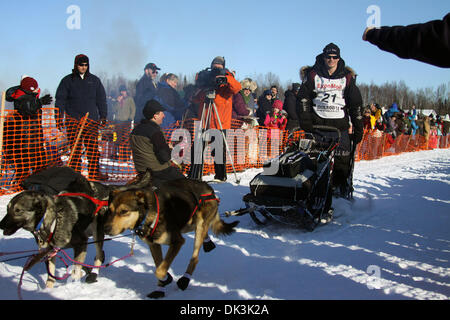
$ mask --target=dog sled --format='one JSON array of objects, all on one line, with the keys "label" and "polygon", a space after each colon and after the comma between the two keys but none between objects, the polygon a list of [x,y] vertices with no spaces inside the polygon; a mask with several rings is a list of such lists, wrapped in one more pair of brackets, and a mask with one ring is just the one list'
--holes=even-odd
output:
[{"label": "dog sled", "polygon": [[340,141],[340,131],[333,127],[323,126],[315,126],[312,133],[302,133],[299,138],[294,138],[299,133],[294,131],[288,138],[286,149],[281,155],[264,164],[264,171],[254,177],[250,183],[250,193],[246,194],[243,198],[246,207],[226,214],[238,216],[248,214],[257,225],[266,225],[273,222],[278,222],[312,231],[320,224],[329,222],[332,217],[331,200],[332,202],[331,178],[333,170],[335,153]]}]

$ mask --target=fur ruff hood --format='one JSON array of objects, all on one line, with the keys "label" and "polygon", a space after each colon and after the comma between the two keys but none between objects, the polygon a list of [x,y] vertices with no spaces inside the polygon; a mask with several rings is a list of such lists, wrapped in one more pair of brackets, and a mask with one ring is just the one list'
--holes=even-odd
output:
[{"label": "fur ruff hood", "polygon": [[[316,70],[319,69],[323,68],[323,54],[321,54],[316,57],[316,62],[314,66],[304,66],[300,68],[299,72],[300,80],[303,82],[305,82],[307,78],[308,73],[316,66]],[[357,74],[351,67],[345,65],[345,63],[343,59],[341,57],[341,59],[338,66],[337,72],[343,72],[338,69],[342,69],[344,74],[346,75],[346,74],[350,73],[353,78],[356,78]]]}]

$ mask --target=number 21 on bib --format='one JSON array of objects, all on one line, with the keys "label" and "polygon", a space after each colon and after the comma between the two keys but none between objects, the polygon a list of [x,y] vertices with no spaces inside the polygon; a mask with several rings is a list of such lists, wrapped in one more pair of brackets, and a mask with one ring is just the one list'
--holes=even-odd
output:
[{"label": "number 21 on bib", "polygon": [[329,79],[318,76],[320,75],[315,75],[314,81],[315,89],[317,96],[313,101],[313,108],[316,114],[320,117],[326,119],[341,119],[345,117],[344,107],[345,107],[344,91],[346,86],[346,78],[344,77],[337,79]]}]

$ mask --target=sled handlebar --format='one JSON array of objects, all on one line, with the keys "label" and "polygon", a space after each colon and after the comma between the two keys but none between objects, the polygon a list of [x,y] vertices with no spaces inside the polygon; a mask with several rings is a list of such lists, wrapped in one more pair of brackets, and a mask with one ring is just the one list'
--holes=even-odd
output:
[{"label": "sled handlebar", "polygon": [[338,140],[340,140],[341,136],[341,134],[339,130],[335,127],[322,125],[315,125],[314,124],[313,129],[323,130],[324,131],[336,132],[338,135]]}]

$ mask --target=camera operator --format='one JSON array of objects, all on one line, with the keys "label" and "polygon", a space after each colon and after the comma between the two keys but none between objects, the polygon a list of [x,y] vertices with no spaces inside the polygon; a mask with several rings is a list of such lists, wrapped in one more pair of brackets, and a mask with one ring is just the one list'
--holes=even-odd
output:
[{"label": "camera operator", "polygon": [[[215,96],[213,101],[217,109],[217,113],[212,109],[211,119],[208,128],[223,130],[231,129],[232,109],[232,97],[241,90],[241,84],[236,80],[231,72],[225,68],[225,59],[219,56],[214,58],[211,64],[211,70],[207,69],[200,72],[197,76],[197,85],[200,90],[192,100],[199,106],[199,116],[208,111],[209,102],[205,97],[214,90]],[[226,154],[225,143],[223,143],[223,160],[214,158],[215,181],[226,181],[227,177],[226,170]]]}]

